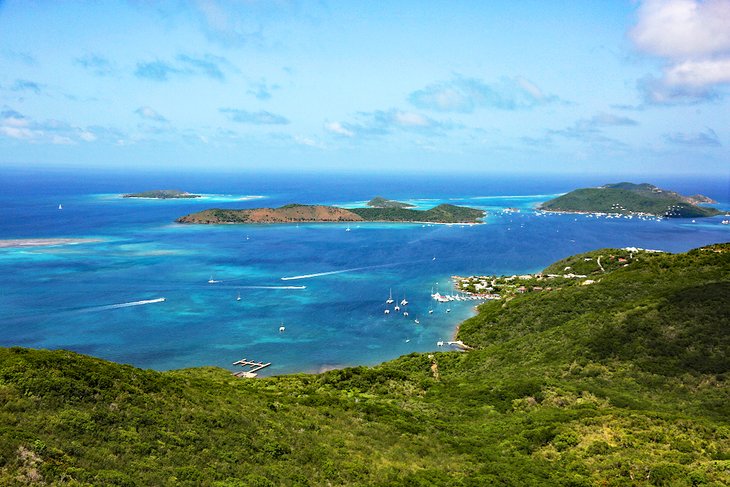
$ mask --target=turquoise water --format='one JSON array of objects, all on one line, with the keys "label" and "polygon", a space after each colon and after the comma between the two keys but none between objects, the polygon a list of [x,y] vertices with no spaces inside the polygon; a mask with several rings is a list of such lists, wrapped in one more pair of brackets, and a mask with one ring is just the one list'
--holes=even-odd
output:
[{"label": "turquoise water", "polygon": [[[431,290],[450,291],[452,275],[533,272],[569,254],[607,246],[634,246],[676,251],[729,240],[730,226],[720,224],[722,218],[654,221],[600,219],[569,215],[538,215],[531,209],[540,202],[589,181],[506,179],[502,181],[412,176],[394,180],[390,177],[253,175],[188,176],[150,175],[83,175],[61,172],[52,174],[4,174],[2,181],[0,239],[89,238],[95,242],[26,248],[0,248],[0,301],[1,345],[69,349],[120,362],[161,370],[204,365],[226,366],[243,357],[273,363],[264,374],[312,371],[358,364],[373,364],[415,351],[435,350],[437,341],[450,339],[458,323],[473,314],[473,302],[438,304],[430,299]],[[175,217],[210,207],[244,208],[279,205],[292,202],[355,205],[377,194],[408,201],[423,209],[444,202],[484,208],[490,212],[483,225],[364,224],[347,226],[338,224],[193,226],[174,224]],[[165,187],[206,194],[199,200],[133,200],[120,198],[121,193]],[[726,185],[695,180],[666,186],[680,191],[709,193],[728,209]],[[409,315],[383,313],[390,288],[395,299],[407,298]],[[520,213],[502,213],[508,207],[521,209]]]}]

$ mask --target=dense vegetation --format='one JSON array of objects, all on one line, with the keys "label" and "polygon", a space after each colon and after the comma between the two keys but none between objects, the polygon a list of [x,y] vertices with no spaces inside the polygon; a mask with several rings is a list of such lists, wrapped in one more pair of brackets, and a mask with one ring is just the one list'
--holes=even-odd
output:
[{"label": "dense vegetation", "polygon": [[349,210],[368,221],[419,222],[446,223],[477,223],[484,215],[484,211],[472,208],[452,205],[448,204],[442,204],[428,210],[416,210],[404,208],[354,208]]},{"label": "dense vegetation", "polygon": [[127,194],[123,195],[124,198],[149,198],[164,199],[197,198],[202,197],[198,195],[185,192],[178,190],[153,190],[144,192]]},{"label": "dense vegetation", "polygon": [[384,198],[379,196],[376,196],[367,203],[367,206],[377,208],[412,208],[414,205]]},{"label": "dense vegetation", "polygon": [[[0,485],[199,485],[222,486],[267,485],[570,485],[638,485],[681,486],[730,484],[730,396],[728,386],[730,334],[730,245],[724,244],[680,254],[643,254],[626,266],[603,272],[597,283],[484,304],[478,315],[462,324],[459,337],[476,349],[471,351],[408,355],[373,368],[357,367],[315,375],[296,375],[254,380],[235,379],[225,370],[208,368],[157,373],[66,352],[0,348]],[[571,262],[590,262],[577,255]]]},{"label": "dense vegetation", "polygon": [[232,223],[282,223],[305,222],[352,222],[359,221],[461,223],[477,223],[484,215],[484,211],[475,209],[446,204],[440,205],[428,210],[416,210],[396,207],[376,208],[361,208],[345,209],[332,206],[292,204],[288,204],[278,208],[260,208],[235,210],[231,209],[208,209],[178,218],[176,222],[185,223],[201,223],[205,224]]},{"label": "dense vegetation", "polygon": [[591,212],[614,213],[629,215],[641,213],[665,217],[703,217],[716,215],[721,212],[713,208],[699,206],[693,201],[708,201],[705,197],[698,195],[694,197],[686,197],[674,192],[663,190],[648,184],[617,183],[603,186],[598,188],[588,188],[578,189],[543,203],[541,209],[553,211]]}]

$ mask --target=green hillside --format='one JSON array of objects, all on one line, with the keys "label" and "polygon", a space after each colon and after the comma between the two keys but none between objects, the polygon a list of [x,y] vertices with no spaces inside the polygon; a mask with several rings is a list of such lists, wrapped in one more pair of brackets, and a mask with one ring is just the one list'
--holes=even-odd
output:
[{"label": "green hillside", "polygon": [[414,205],[397,201],[384,198],[380,196],[376,196],[367,203],[367,206],[377,208],[410,208],[414,207]]},{"label": "green hillside", "polygon": [[695,200],[705,198],[700,195],[693,197],[686,197],[674,192],[663,190],[649,184],[616,183],[596,188],[588,188],[578,189],[543,203],[539,208],[550,211],[589,212],[632,214],[640,213],[666,217],[680,217],[687,218],[713,216],[721,213],[717,209],[692,204]]},{"label": "green hillside", "polygon": [[728,386],[730,335],[730,245],[722,244],[681,254],[640,254],[628,266],[602,272],[595,283],[482,304],[479,315],[463,323],[459,335],[474,351],[408,355],[373,368],[357,367],[315,375],[297,375],[251,380],[233,378],[228,371],[210,368],[163,372],[142,370],[63,351],[36,351],[18,348],[0,349],[0,485],[207,485],[211,486],[286,485],[452,485],[681,486],[730,484],[730,396]]},{"label": "green hillside", "polygon": [[419,222],[448,223],[477,223],[484,215],[484,211],[472,208],[452,205],[448,204],[442,204],[428,210],[416,210],[404,208],[396,208],[392,207],[382,208],[351,208],[350,211],[360,216],[367,221]]}]

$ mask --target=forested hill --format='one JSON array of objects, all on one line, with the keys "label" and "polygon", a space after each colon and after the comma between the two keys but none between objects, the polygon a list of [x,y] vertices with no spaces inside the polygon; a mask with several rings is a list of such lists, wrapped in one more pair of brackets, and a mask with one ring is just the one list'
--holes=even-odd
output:
[{"label": "forested hill", "polygon": [[[165,372],[142,370],[64,351],[37,351],[19,348],[0,349],[0,485],[176,485],[195,486],[354,485],[409,486],[556,485],[585,486],[652,485],[656,486],[730,485],[730,401],[728,385],[730,338],[730,245],[724,243],[681,254],[639,253],[625,266],[592,272],[590,285],[582,283],[484,304],[477,316],[463,323],[459,335],[474,351],[411,354],[375,367],[357,367],[314,375],[295,375],[253,380],[233,378],[225,369],[204,368]],[[606,249],[572,259],[573,264],[612,252]]]},{"label": "forested hill", "polygon": [[330,223],[335,222],[358,222],[362,221],[379,222],[421,222],[444,223],[477,223],[486,213],[481,210],[447,204],[439,205],[428,210],[417,210],[400,207],[391,206],[379,208],[356,208],[346,209],[332,206],[314,205],[289,204],[278,208],[232,209],[213,209],[205,210],[178,218],[177,223],[209,224],[289,223],[308,222]]},{"label": "forested hill", "polygon": [[682,218],[705,217],[720,214],[715,208],[699,206],[700,203],[712,203],[712,200],[702,195],[684,196],[672,191],[664,190],[649,184],[618,183],[605,185],[597,188],[588,188],[578,189],[543,203],[539,208],[548,211],[616,213],[629,215],[634,214],[647,214],[664,217],[677,217]]}]

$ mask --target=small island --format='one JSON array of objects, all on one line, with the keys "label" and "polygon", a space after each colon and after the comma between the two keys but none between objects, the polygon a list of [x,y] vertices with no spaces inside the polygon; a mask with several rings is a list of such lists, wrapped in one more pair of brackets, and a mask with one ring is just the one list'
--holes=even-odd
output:
[{"label": "small island", "polygon": [[367,203],[367,206],[374,208],[413,208],[414,205],[384,198],[380,196],[376,196]]},{"label": "small island", "polygon": [[159,199],[184,199],[199,198],[202,196],[178,190],[167,190],[154,190],[137,193],[124,194],[123,198],[136,198]]},{"label": "small island", "polygon": [[607,213],[627,215],[650,215],[669,218],[689,218],[714,216],[721,213],[714,208],[704,207],[698,205],[717,203],[711,199],[702,195],[684,196],[678,193],[662,189],[648,183],[638,184],[623,182],[614,184],[609,184],[595,188],[584,188],[575,190],[541,204],[538,209],[546,211],[581,213]]},{"label": "small island", "polygon": [[274,223],[347,222],[456,223],[478,223],[485,214],[483,210],[446,204],[439,205],[428,210],[417,210],[393,207],[383,208],[358,208],[346,209],[332,206],[316,205],[289,204],[278,208],[230,209],[208,209],[181,217],[175,220],[179,223],[208,224],[241,224]]}]

